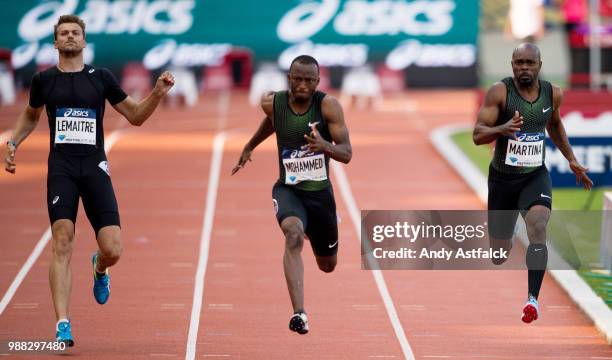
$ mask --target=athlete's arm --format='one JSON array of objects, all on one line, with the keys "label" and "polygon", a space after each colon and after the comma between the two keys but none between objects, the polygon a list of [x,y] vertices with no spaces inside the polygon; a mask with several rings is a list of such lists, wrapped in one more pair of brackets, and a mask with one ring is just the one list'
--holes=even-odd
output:
[{"label": "athlete's arm", "polygon": [[553,86],[553,112],[551,120],[548,122],[547,127],[548,134],[555,145],[562,153],[569,163],[570,168],[574,173],[576,177],[576,181],[577,185],[582,183],[585,189],[589,190],[592,187],[593,183],[587,175],[588,169],[582,166],[577,160],[569,143],[569,141],[560,116],[560,107],[562,102],[563,96],[562,90],[558,86]]},{"label": "athlete's arm", "polygon": [[170,73],[166,71],[157,79],[155,87],[150,94],[139,102],[128,96],[122,101],[112,106],[129,121],[133,126],[140,126],[149,118],[159,104],[161,100],[167,93],[174,84],[174,78]]},{"label": "athlete's arm", "polygon": [[16,169],[15,156],[16,150],[20,143],[24,141],[35,128],[40,118],[40,115],[44,107],[42,106],[35,108],[28,104],[23,112],[19,116],[11,139],[7,144],[7,152],[5,158],[5,170],[11,173],[15,173]]},{"label": "athlete's arm", "polygon": [[325,118],[327,122],[329,131],[333,141],[333,143],[328,142],[321,137],[315,126],[312,127],[312,131],[310,135],[303,135],[308,142],[305,146],[312,151],[323,151],[335,160],[345,163],[349,163],[352,157],[352,148],[350,142],[349,133],[345,123],[342,107],[336,99],[326,94],[321,103],[322,114]]},{"label": "athlete's arm", "polygon": [[488,144],[495,140],[500,136],[509,136],[514,137],[516,132],[520,131],[520,127],[523,123],[523,119],[517,111],[513,118],[501,125],[495,126],[497,120],[500,113],[500,110],[505,102],[506,92],[505,85],[499,81],[489,89],[485,97],[484,102],[479,111],[473,133],[473,142],[477,145]]},{"label": "athlete's arm", "polygon": [[274,92],[267,92],[262,97],[260,105],[266,116],[262,121],[254,134],[244,147],[237,164],[232,170],[232,175],[239,171],[248,161],[251,161],[251,155],[254,149],[262,142],[274,133],[274,129],[272,120],[273,116],[273,110]]}]

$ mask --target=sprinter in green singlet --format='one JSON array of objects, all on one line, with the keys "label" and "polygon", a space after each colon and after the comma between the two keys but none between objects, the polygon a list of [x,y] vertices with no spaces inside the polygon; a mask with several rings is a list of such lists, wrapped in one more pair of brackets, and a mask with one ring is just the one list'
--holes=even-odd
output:
[{"label": "sprinter in green singlet", "polygon": [[280,177],[272,188],[272,198],[277,220],[285,236],[285,247],[283,259],[284,272],[294,312],[290,319],[289,329],[300,334],[306,334],[309,330],[307,317],[304,308],[302,247],[306,235],[310,241],[319,269],[327,273],[332,272],[337,264],[338,236],[336,206],[329,176],[329,158],[348,164],[351,159],[352,150],[342,108],[337,99],[316,90],[319,80],[319,65],[312,56],[302,55],[294,59],[288,73],[289,91],[269,92],[262,97],[261,106],[266,115],[258,129],[244,148],[237,164],[232,171],[232,176],[250,160],[253,150],[270,135],[276,133]]},{"label": "sprinter in green singlet", "polygon": [[[519,211],[525,220],[529,244],[525,258],[528,271],[528,289],[527,302],[523,308],[522,321],[530,323],[539,317],[538,297],[547,263],[546,228],[552,205],[552,187],[550,175],[544,164],[545,154],[544,138],[546,129],[551,139],[568,161],[578,183],[582,183],[588,191],[593,184],[587,175],[587,169],[578,163],[570,145],[560,117],[560,108],[562,100],[562,92],[560,88],[538,78],[542,63],[539,48],[532,43],[523,43],[513,51],[511,64],[514,76],[506,78],[492,86],[488,91],[478,115],[473,135],[475,145],[487,144],[496,141],[494,155],[489,168],[488,186],[489,234],[492,248],[510,248],[515,224]],[[493,261],[498,264],[504,261]]]}]

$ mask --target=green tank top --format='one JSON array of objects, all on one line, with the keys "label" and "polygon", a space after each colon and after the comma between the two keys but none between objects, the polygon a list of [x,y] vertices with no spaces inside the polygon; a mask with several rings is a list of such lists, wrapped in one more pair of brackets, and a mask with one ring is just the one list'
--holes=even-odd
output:
[{"label": "green tank top", "polygon": [[311,130],[310,124],[314,124],[324,140],[332,142],[331,136],[321,110],[321,103],[326,94],[319,91],[315,92],[309,109],[303,114],[295,114],[288,104],[288,91],[280,91],[275,93],[274,100],[274,126],[278,149],[279,171],[279,182],[302,190],[313,191],[324,190],[330,186],[329,177],[329,156],[321,152],[316,153],[300,148],[308,142],[304,139],[304,134],[310,134]]},{"label": "green tank top", "polygon": [[539,92],[538,97],[533,103],[522,98],[514,84],[511,76],[502,80],[506,87],[507,92],[505,109],[498,117],[495,126],[503,124],[512,119],[516,110],[523,118],[523,124],[520,131],[516,134],[517,140],[502,135],[497,139],[491,166],[500,173],[511,174],[524,174],[533,172],[544,165],[545,153],[544,141],[545,137],[545,128],[553,113],[552,85],[546,81],[539,80]]}]

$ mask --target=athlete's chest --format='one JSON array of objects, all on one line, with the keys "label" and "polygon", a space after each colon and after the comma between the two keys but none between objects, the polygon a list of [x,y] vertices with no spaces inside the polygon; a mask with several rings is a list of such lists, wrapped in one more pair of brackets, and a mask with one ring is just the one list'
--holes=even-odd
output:
[{"label": "athlete's chest", "polygon": [[322,119],[315,116],[314,111],[298,116],[294,115],[286,116],[278,121],[276,131],[279,139],[290,141],[305,141],[304,135],[309,135],[312,131],[313,126],[321,135],[325,131]]},{"label": "athlete's chest", "polygon": [[55,82],[49,90],[46,101],[47,105],[55,108],[64,107],[72,107],[97,109],[104,104],[103,89],[101,84],[96,84],[95,79],[90,79],[84,74],[62,74],[56,77]]}]

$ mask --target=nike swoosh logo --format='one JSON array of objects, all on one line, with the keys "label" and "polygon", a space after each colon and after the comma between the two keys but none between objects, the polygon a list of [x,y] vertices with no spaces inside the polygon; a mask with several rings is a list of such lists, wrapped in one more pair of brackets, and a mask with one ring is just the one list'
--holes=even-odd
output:
[{"label": "nike swoosh logo", "polygon": [[542,250],[541,248],[537,248],[533,250],[536,252],[538,252]]},{"label": "nike swoosh logo", "polygon": [[308,126],[311,127],[318,125],[320,122],[313,122],[315,123],[308,122]]},{"label": "nike swoosh logo", "polygon": [[551,196],[546,195],[541,193],[540,196],[546,198],[552,199]]},{"label": "nike swoosh logo", "polygon": [[544,113],[548,112],[551,108],[552,107],[548,107],[548,108],[542,110],[543,114]]},{"label": "nike swoosh logo", "polygon": [[328,245],[329,248],[333,248],[334,247],[338,244],[338,239],[336,242],[330,245]]},{"label": "nike swoosh logo", "polygon": [[96,70],[94,69],[90,69],[88,72],[91,74],[92,73]]},{"label": "nike swoosh logo", "polygon": [[52,204],[56,204],[58,202],[59,198],[59,196],[55,196],[53,200],[52,199]]}]

